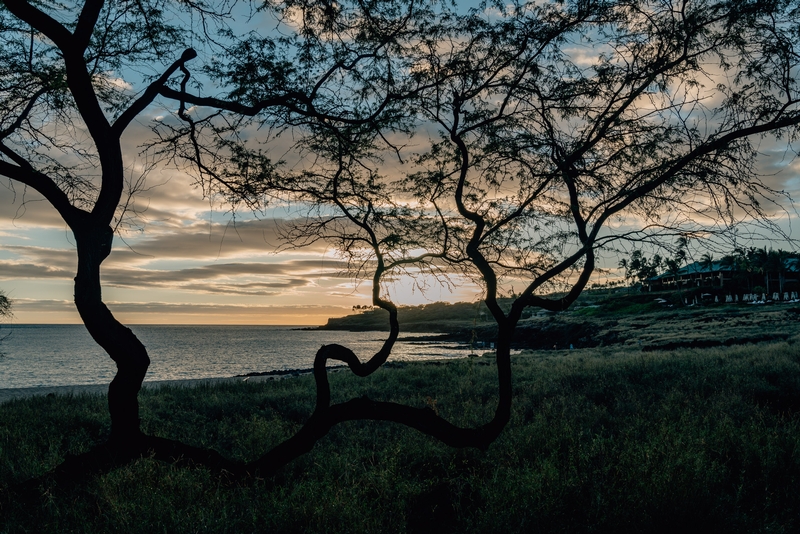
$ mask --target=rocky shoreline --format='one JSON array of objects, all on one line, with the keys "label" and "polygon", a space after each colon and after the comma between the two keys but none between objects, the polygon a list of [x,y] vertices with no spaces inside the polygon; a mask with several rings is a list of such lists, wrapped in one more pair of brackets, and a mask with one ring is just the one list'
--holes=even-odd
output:
[{"label": "rocky shoreline", "polygon": [[[539,350],[625,346],[639,346],[643,351],[672,350],[682,348],[703,348],[775,341],[784,341],[800,334],[800,308],[780,306],[720,305],[679,310],[667,309],[645,313],[625,315],[601,314],[594,315],[580,312],[571,312],[522,320],[517,328],[511,346],[515,350]],[[473,326],[449,325],[446,332],[403,337],[406,342],[472,344],[476,349],[487,348],[496,341],[497,326],[484,322]]]}]

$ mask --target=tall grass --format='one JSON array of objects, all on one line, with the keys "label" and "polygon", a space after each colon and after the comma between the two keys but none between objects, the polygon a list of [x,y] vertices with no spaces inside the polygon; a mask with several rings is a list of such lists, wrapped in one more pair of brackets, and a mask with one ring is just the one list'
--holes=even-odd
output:
[{"label": "tall grass", "polygon": [[[82,452],[103,439],[109,430],[104,399],[95,396],[35,398],[0,405],[0,532],[672,532],[688,529],[716,532],[797,532],[800,528],[800,347],[791,342],[725,348],[666,352],[596,349],[526,353],[515,358],[515,407],[511,424],[487,452],[450,449],[415,431],[387,423],[353,422],[337,426],[313,451],[283,469],[275,479],[233,485],[201,468],[181,468],[146,458],[65,488],[43,482],[34,501],[22,502],[13,485],[51,470],[66,454]],[[193,389],[172,388],[142,392],[142,423],[147,432],[218,450],[229,457],[251,460],[298,429],[313,408],[313,383],[308,377],[262,383],[239,383]],[[401,369],[384,369],[367,379],[357,379],[344,372],[331,375],[334,401],[360,395],[430,407],[460,424],[477,425],[491,417],[495,400],[495,367],[490,357],[440,364],[409,364]]]}]

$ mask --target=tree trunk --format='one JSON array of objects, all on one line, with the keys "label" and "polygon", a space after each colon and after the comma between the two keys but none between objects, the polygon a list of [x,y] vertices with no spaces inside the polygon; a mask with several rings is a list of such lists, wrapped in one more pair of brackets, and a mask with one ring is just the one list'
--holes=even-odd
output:
[{"label": "tree trunk", "polygon": [[150,362],[146,349],[131,330],[117,321],[102,300],[100,280],[100,265],[110,252],[114,233],[109,227],[87,224],[80,228],[73,228],[78,250],[78,267],[75,279],[75,303],[83,322],[91,336],[109,355],[117,366],[117,374],[109,386],[108,403],[112,424],[110,440],[115,443],[133,446],[141,435],[139,418],[138,393]]},{"label": "tree trunk", "polygon": [[506,321],[498,325],[498,335],[496,341],[496,361],[498,376],[498,404],[494,419],[487,425],[490,435],[490,443],[496,439],[508,423],[510,419],[513,394],[512,381],[512,373],[510,357],[511,344],[516,324],[516,319],[513,326]]}]

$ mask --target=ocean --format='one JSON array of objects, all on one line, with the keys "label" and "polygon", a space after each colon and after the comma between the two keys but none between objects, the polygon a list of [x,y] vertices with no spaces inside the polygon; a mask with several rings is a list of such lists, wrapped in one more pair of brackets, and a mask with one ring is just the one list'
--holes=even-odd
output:
[{"label": "ocean", "polygon": [[[312,368],[315,352],[324,344],[338,343],[350,347],[364,362],[381,347],[384,334],[380,332],[355,332],[304,330],[297,326],[255,326],[129,325],[147,348],[152,362],[144,382],[155,381],[229,377],[265,371]],[[0,330],[0,389],[58,386],[109,384],[115,373],[115,364],[91,338],[83,325],[4,325]],[[407,341],[401,337],[388,361],[400,361],[462,357],[469,353],[469,348],[452,344]]]}]

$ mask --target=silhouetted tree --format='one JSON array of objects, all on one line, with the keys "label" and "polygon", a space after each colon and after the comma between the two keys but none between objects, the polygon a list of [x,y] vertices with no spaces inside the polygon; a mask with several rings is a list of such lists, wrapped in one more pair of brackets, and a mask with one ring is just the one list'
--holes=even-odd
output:
[{"label": "silhouetted tree", "polygon": [[[339,3],[331,16],[312,3],[290,2],[273,5],[279,18],[290,18],[299,28],[288,41],[248,36],[211,73],[228,94],[222,99],[164,92],[189,104],[215,107],[211,114],[183,117],[184,125],[162,129],[162,138],[176,156],[192,162],[207,188],[253,206],[288,200],[309,207],[308,219],[286,229],[287,240],[298,245],[326,239],[352,264],[354,276],[372,279],[373,304],[389,311],[391,333],[382,350],[363,363],[345,347],[325,347],[317,356],[318,404],[313,416],[291,447],[302,452],[339,420],[374,418],[406,423],[453,445],[487,447],[507,423],[511,404],[510,340],[525,307],[565,310],[582,291],[594,269],[598,250],[617,241],[710,227],[693,222],[700,217],[731,224],[743,217],[765,218],[761,200],[776,195],[755,173],[756,150],[752,142],[769,133],[797,135],[800,95],[792,74],[799,65],[794,26],[798,11],[797,3],[683,2],[679,8],[658,2],[581,2],[510,4],[492,2],[462,14],[441,5],[408,8],[409,25],[397,32],[382,9],[394,4]],[[468,276],[481,285],[487,306],[498,326],[497,357],[499,385],[496,416],[478,429],[459,429],[428,411],[360,399],[330,406],[324,364],[328,358],[342,359],[359,375],[370,374],[386,360],[399,331],[394,307],[381,288],[384,278],[405,272]],[[334,83],[321,84],[347,113],[337,119],[263,115],[257,104],[279,75],[293,87],[298,72],[320,72],[315,57],[338,56],[342,65],[354,65],[363,56],[376,59],[369,69],[343,71]],[[264,150],[271,138],[265,133],[258,148],[239,136],[244,115],[264,132],[291,129],[296,156],[283,166]],[[502,287],[522,285],[509,310],[497,303]],[[372,52],[347,48],[364,36],[378,36]],[[637,278],[653,275],[653,259],[635,269]],[[615,230],[620,219],[637,223],[636,231]],[[561,298],[547,297],[554,287],[565,289]],[[313,155],[313,164],[299,165],[304,154]],[[280,62],[287,55],[299,61],[288,67]],[[226,110],[224,122],[215,113]]]},{"label": "silhouetted tree", "polygon": [[770,289],[770,280],[774,278],[778,279],[778,291],[781,299],[783,294],[787,268],[787,260],[792,257],[791,253],[780,249],[776,250],[764,248],[755,254],[759,261],[760,270],[764,275],[766,290],[768,298],[772,298],[772,293],[776,289],[774,286]]},{"label": "silhouetted tree", "polygon": [[779,279],[780,292],[782,292],[783,281],[785,276],[785,260],[789,257],[787,253],[783,251],[777,251],[764,247],[762,248],[750,248],[747,252],[747,258],[753,272],[757,273],[763,276],[764,284],[764,290],[768,298],[772,298],[772,293],[775,288],[769,284],[773,274]]},{"label": "silhouetted tree", "polygon": [[731,277],[734,283],[735,290],[737,294],[742,295],[745,289],[750,293],[751,285],[749,273],[752,269],[745,250],[737,247],[731,254],[726,254],[721,258],[720,263],[723,267],[727,267],[731,272]]},{"label": "silhouetted tree", "polygon": [[[7,63],[0,173],[41,192],[59,211],[76,236],[79,260],[75,302],[90,332],[117,362],[119,371],[109,395],[115,436],[138,434],[136,395],[148,364],[144,347],[112,317],[100,298],[99,266],[111,247],[111,226],[123,189],[120,137],[129,122],[160,94],[178,104],[175,113],[154,125],[154,147],[173,161],[190,163],[205,189],[250,207],[285,201],[308,207],[308,217],[284,230],[291,247],[326,240],[351,262],[354,276],[371,280],[373,305],[389,311],[390,333],[380,351],[363,362],[348,348],[331,344],[320,349],[313,364],[318,396],[313,414],[298,433],[243,469],[269,473],[312,447],[334,424],[353,419],[381,419],[406,424],[454,446],[488,447],[510,420],[512,397],[511,338],[526,307],[564,310],[579,296],[593,272],[599,251],[620,241],[703,227],[695,219],[731,224],[743,217],[764,219],[764,206],[777,195],[755,173],[756,141],[767,134],[797,136],[800,117],[798,85],[797,2],[686,1],[678,5],[650,1],[525,3],[492,2],[463,12],[436,2],[264,2],[281,27],[273,33],[223,31],[208,62],[192,67],[195,52],[186,50],[133,99],[117,89],[106,73],[177,56],[182,34],[167,24],[162,8],[181,3],[87,1],[75,14],[20,0],[5,0],[4,22],[12,38],[2,52]],[[386,361],[400,332],[396,308],[383,289],[386,280],[404,273],[467,277],[479,284],[497,328],[498,393],[494,418],[475,428],[458,428],[431,410],[360,398],[332,405],[325,365],[330,358],[344,361],[359,377],[371,374]],[[90,134],[91,153],[49,141],[47,120],[80,121]],[[49,152],[36,152],[40,141],[100,166],[99,187],[64,168]],[[193,71],[221,92],[209,96],[189,87]],[[498,302],[499,292],[512,284],[523,288],[507,309]],[[282,142],[279,160],[271,156],[270,145]],[[552,288],[564,289],[561,297],[551,298]],[[117,27],[129,15],[134,24]]]},{"label": "silhouetted tree", "polygon": [[618,266],[624,269],[626,280],[634,279],[643,284],[645,281],[658,275],[658,273],[662,266],[663,261],[661,256],[656,254],[651,258],[647,258],[641,250],[634,250],[631,254],[629,259],[621,259]]},{"label": "silhouetted tree", "polygon": [[[78,259],[74,302],[88,331],[117,364],[117,373],[109,388],[108,401],[112,424],[110,443],[115,448],[135,450],[152,446],[187,458],[193,451],[141,435],[137,397],[150,360],[145,347],[128,328],[118,322],[101,298],[100,266],[110,252],[115,229],[126,220],[129,198],[144,184],[141,179],[127,180],[137,166],[123,154],[121,139],[128,126],[160,98],[166,97],[182,121],[193,121],[184,99],[189,73],[185,65],[198,54],[186,45],[190,40],[214,49],[222,40],[231,47],[226,52],[237,55],[250,44],[225,26],[238,3],[225,1],[208,3],[161,0],[137,0],[110,2],[98,0],[70,3],[6,0],[0,3],[0,111],[0,174],[14,183],[37,191],[58,211],[75,236]],[[283,58],[269,65],[271,79],[241,95],[238,112],[268,114],[285,125],[337,122],[357,126],[393,120],[391,83],[370,90],[367,76],[363,90],[352,98],[356,105],[368,101],[374,107],[365,117],[354,116],[363,106],[346,107],[335,91],[342,77],[363,68],[366,72],[383,59],[381,51],[391,47],[395,35],[401,36],[410,22],[409,11],[399,3],[382,11],[388,18],[366,19],[349,26],[350,30],[364,29],[355,43],[339,43],[351,56],[319,55],[311,36],[297,58]],[[328,25],[337,11],[306,6],[305,23]],[[262,55],[251,68],[240,69],[241,82],[260,74]],[[307,71],[292,70],[292,66],[313,65],[316,78]],[[269,54],[269,43],[261,42],[265,48],[251,49],[252,54]],[[209,75],[218,75],[224,64],[210,64]],[[232,162],[241,163],[236,154],[225,154]],[[219,102],[214,98],[200,102],[206,106]],[[178,77],[175,90],[169,84],[174,75]],[[197,29],[186,25],[195,16]],[[129,87],[135,82],[142,88],[137,92]],[[209,457],[202,452],[195,460]]]},{"label": "silhouetted tree", "polygon": [[[2,291],[0,291],[0,319],[6,318],[12,316],[12,303]],[[0,341],[2,341],[7,335],[0,336]],[[3,354],[2,350],[0,350],[0,356],[4,355]]]},{"label": "silhouetted tree", "polygon": [[663,265],[666,273],[674,277],[676,289],[680,290],[680,285],[678,279],[678,274],[682,266],[686,261],[687,253],[688,239],[685,237],[680,237],[676,242],[672,257],[665,258]]},{"label": "silhouetted tree", "polygon": [[[117,364],[117,373],[109,388],[108,399],[112,422],[111,439],[121,445],[135,445],[140,434],[137,396],[150,361],[146,350],[130,329],[119,323],[102,300],[99,268],[110,252],[115,228],[124,223],[128,203],[121,201],[143,186],[143,181],[129,178],[136,166],[124,157],[120,140],[130,124],[165,91],[172,76],[185,70],[184,64],[198,55],[192,48],[181,49],[192,38],[208,40],[208,34],[194,34],[181,20],[194,13],[205,29],[222,22],[236,2],[188,3],[159,0],[137,0],[110,2],[91,0],[69,4],[4,0],[0,6],[0,27],[3,37],[0,53],[0,174],[39,193],[56,209],[74,234],[79,262],[75,279],[75,304],[91,336]],[[260,110],[275,106],[327,118],[321,102],[285,88],[283,96],[260,102]],[[146,81],[139,93],[129,90],[126,77]],[[296,110],[298,105],[310,105],[306,110]],[[180,113],[185,113],[183,102],[179,102]]]},{"label": "silhouetted tree", "polygon": [[4,293],[0,290],[0,317],[7,317],[11,315],[12,307],[11,302]]},{"label": "silhouetted tree", "polygon": [[710,284],[713,288],[715,282],[712,274],[714,267],[715,261],[712,253],[705,252],[701,257],[699,261],[699,266],[704,270],[708,270],[710,280]]},{"label": "silhouetted tree", "polygon": [[191,55],[186,54],[167,68],[138,98],[119,89],[112,73],[138,64],[160,65],[162,56],[174,54],[173,47],[182,41],[180,33],[165,21],[155,2],[116,2],[88,1],[71,9],[56,3],[4,0],[0,9],[0,26],[3,38],[0,48],[0,174],[39,193],[55,208],[73,232],[78,252],[77,274],[75,278],[75,304],[88,331],[116,363],[118,371],[109,388],[108,400],[112,419],[112,437],[121,443],[139,434],[138,392],[150,361],[144,347],[130,330],[115,319],[101,299],[100,266],[111,250],[114,225],[120,221],[120,201],[125,190],[125,168],[120,139],[127,126],[156,96],[154,89],[163,84]]}]

